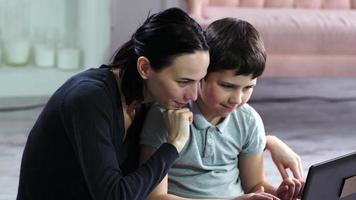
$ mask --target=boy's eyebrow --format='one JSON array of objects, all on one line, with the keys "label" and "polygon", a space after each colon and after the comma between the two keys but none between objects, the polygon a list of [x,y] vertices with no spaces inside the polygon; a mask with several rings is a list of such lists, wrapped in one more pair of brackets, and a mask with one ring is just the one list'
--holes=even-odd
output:
[{"label": "boy's eyebrow", "polygon": [[244,87],[255,87],[257,85],[255,84],[250,84],[248,85]]},{"label": "boy's eyebrow", "polygon": [[[237,87],[242,85],[239,85],[232,83],[224,81],[221,81],[221,83],[233,86]],[[255,85],[257,84],[254,83],[250,84],[244,87],[255,86],[257,86]]]}]

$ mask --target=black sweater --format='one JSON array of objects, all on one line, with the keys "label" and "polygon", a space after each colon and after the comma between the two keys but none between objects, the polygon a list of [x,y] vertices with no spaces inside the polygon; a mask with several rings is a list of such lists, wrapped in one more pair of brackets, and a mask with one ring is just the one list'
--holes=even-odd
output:
[{"label": "black sweater", "polygon": [[129,130],[127,137],[124,142],[124,120],[119,91],[114,75],[109,69],[102,66],[101,68],[88,70],[73,77],[57,90],[50,99],[37,120],[28,137],[22,159],[17,200],[30,199],[37,200],[64,199],[83,200],[94,199],[98,200],[111,199],[127,199],[131,200],[138,199],[144,199],[163,178],[174,161],[179,157],[175,148],[169,144],[162,145],[151,158],[141,167],[137,166],[139,148],[138,139],[139,130],[142,123],[142,116],[135,119]]}]

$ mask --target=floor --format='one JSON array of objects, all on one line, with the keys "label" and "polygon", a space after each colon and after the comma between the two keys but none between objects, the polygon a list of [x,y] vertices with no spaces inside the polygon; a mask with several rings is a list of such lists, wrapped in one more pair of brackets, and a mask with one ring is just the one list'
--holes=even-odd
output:
[{"label": "floor", "polygon": [[16,199],[19,172],[22,153],[26,139],[30,129],[32,126],[37,115],[39,114],[40,110],[39,108],[35,109],[23,111],[9,112],[0,112],[0,125],[1,129],[0,134],[0,200],[12,200]]},{"label": "floor", "polygon": [[[264,121],[267,133],[276,135],[282,139],[296,151],[303,158],[303,170],[306,178],[307,171],[310,165],[348,153],[356,150],[356,114],[356,79],[328,79],[316,80],[312,79],[304,80],[297,79],[293,80],[287,79],[266,79],[259,82],[260,87],[256,88],[251,104],[260,114]],[[45,102],[47,98],[40,98],[34,97],[23,99],[19,98],[15,99],[0,99],[0,200],[12,200],[16,198],[19,170],[22,153],[27,136],[42,107],[38,106]],[[278,172],[270,158],[270,154],[265,153],[265,170],[268,178],[276,187],[281,180]],[[21,107],[22,109],[16,111],[16,107]]]}]

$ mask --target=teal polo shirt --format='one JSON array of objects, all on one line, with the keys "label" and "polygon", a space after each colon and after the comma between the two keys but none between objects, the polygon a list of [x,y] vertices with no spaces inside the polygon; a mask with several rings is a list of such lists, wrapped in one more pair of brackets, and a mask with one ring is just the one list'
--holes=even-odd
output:
[{"label": "teal polo shirt", "polygon": [[[253,155],[258,153],[262,153],[266,142],[264,127],[262,120],[258,113],[250,106],[246,104],[235,110],[216,126],[209,123],[204,117],[195,103],[190,103],[189,107],[193,114],[193,122],[190,128],[191,132],[189,140],[183,149],[180,154],[180,158],[176,160],[174,164],[168,173],[168,193],[188,198],[233,198],[244,194],[239,176],[238,159],[238,155]],[[154,105],[149,111],[144,124],[141,136],[140,143],[158,149],[161,145],[167,141],[167,133],[159,105]]]}]

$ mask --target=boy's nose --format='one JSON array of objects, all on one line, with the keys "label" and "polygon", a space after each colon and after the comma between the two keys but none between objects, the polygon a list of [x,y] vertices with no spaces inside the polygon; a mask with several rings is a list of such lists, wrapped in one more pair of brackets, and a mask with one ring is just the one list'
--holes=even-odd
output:
[{"label": "boy's nose", "polygon": [[242,102],[243,96],[242,92],[236,92],[231,96],[230,101],[230,103],[240,105]]}]

